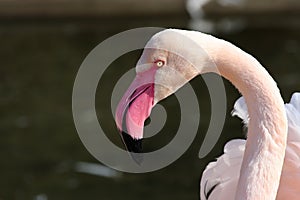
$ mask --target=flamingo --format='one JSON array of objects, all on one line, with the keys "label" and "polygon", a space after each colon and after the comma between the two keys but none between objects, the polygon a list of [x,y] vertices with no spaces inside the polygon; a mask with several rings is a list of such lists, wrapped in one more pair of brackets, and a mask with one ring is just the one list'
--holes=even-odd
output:
[{"label": "flamingo", "polygon": [[[167,29],[157,33],[148,41],[142,54],[136,66],[136,77],[122,98],[116,110],[116,124],[121,133],[127,149],[131,152],[141,152],[144,122],[150,115],[152,108],[161,100],[169,96],[197,75],[210,72],[217,73],[227,79],[239,90],[243,97],[235,103],[233,114],[241,117],[248,127],[247,140],[236,139],[228,142],[225,146],[223,155],[214,162],[210,163],[203,172],[200,184],[200,199],[209,199],[264,200],[299,199],[300,193],[300,93],[294,93],[289,104],[284,104],[279,90],[274,80],[265,69],[255,58],[229,42],[201,32],[175,29]],[[123,117],[126,122],[127,134],[122,130]]]}]

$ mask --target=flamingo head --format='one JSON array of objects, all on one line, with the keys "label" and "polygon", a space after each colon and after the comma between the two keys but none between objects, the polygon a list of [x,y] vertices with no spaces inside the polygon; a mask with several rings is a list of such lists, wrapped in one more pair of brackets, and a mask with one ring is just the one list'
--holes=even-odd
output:
[{"label": "flamingo head", "polygon": [[[154,35],[147,43],[141,56],[136,66],[136,77],[127,90],[118,105],[116,112],[116,123],[128,151],[136,153],[140,153],[142,150],[142,145],[144,121],[150,116],[151,110],[155,105],[156,103],[172,94],[190,80],[199,74],[205,72],[207,56],[201,56],[201,52],[202,48],[189,36],[185,34],[187,31],[171,29],[167,29]],[[123,128],[123,121],[128,133],[126,133]]]}]

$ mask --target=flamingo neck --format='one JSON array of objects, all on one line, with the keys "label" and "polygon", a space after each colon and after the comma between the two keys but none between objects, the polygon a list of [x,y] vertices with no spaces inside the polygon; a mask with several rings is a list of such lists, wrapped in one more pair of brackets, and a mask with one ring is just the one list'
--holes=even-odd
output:
[{"label": "flamingo neck", "polygon": [[275,200],[279,184],[285,153],[287,134],[287,121],[284,107],[284,103],[275,82],[265,69],[261,65],[257,60],[237,47],[220,39],[218,46],[219,51],[214,51],[213,58],[217,66],[219,73],[237,87],[244,97],[248,108],[249,116],[249,121],[248,136],[236,195],[236,200],[267,200]]}]

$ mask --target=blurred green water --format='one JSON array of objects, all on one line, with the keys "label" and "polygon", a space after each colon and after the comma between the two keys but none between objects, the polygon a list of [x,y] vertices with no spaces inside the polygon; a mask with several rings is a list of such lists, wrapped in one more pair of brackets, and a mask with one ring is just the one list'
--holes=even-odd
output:
[{"label": "blurred green water", "polygon": [[[232,138],[243,137],[240,121],[229,116],[235,99],[240,95],[226,80],[225,82],[228,99],[228,115],[222,136],[213,150],[204,160],[197,157],[203,138],[209,122],[210,113],[208,92],[201,77],[194,79],[191,84],[195,89],[200,100],[201,120],[197,137],[191,147],[181,158],[171,165],[161,170],[145,174],[131,174],[123,173],[119,178],[107,178],[77,172],[74,167],[78,161],[98,163],[87,151],[80,141],[72,120],[71,101],[73,82],[80,65],[85,57],[95,46],[108,37],[123,30],[144,26],[187,27],[187,19],[177,19],[133,20],[125,19],[121,20],[63,21],[29,21],[0,22],[0,32],[1,42],[0,55],[2,63],[0,69],[0,106],[2,114],[0,120],[0,154],[2,158],[0,165],[0,199],[145,199],[198,199],[200,175],[207,163],[222,153],[222,149],[225,143]],[[295,27],[271,28],[266,25],[265,27],[247,27],[242,31],[234,33],[220,33],[216,35],[232,42],[253,55],[263,64],[277,81],[285,100],[289,99],[291,93],[300,89],[300,29]],[[121,145],[112,117],[104,117],[111,115],[107,107],[109,86],[97,90],[96,105],[102,123],[111,131],[110,138],[119,145]],[[107,71],[107,78],[102,80],[106,84],[119,73],[120,67],[128,68],[133,67],[140,53],[139,51],[125,54],[112,64],[111,70]],[[158,148],[172,139],[175,129],[170,126],[161,133],[145,143],[146,148],[152,145]],[[170,112],[178,109],[175,96],[161,102]],[[175,117],[169,120],[179,120]]]}]

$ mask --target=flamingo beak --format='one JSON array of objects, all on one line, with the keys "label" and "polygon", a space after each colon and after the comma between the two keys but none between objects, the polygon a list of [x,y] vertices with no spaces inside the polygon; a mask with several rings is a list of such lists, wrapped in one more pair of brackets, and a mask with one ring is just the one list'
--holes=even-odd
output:
[{"label": "flamingo beak", "polygon": [[[123,96],[117,107],[115,118],[117,126],[120,132],[123,141],[126,147],[129,152],[138,153],[142,153],[142,145],[144,122],[150,115],[152,108],[154,105],[154,91],[153,74],[151,71],[146,74],[137,76]],[[123,127],[123,121],[125,117],[127,133]]]}]

